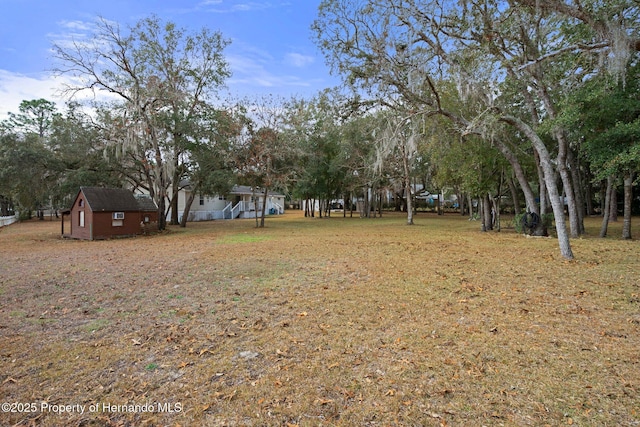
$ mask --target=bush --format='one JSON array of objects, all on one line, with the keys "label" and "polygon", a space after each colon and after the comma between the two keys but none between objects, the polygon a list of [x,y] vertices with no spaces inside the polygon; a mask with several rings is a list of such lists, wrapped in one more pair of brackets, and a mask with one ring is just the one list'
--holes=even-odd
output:
[{"label": "bush", "polygon": [[542,223],[545,228],[549,228],[552,226],[554,219],[553,213],[547,213],[542,215],[541,217],[536,214],[528,212],[524,212],[515,215],[514,220],[514,226],[517,233],[521,233],[530,234],[533,229],[542,221]]}]

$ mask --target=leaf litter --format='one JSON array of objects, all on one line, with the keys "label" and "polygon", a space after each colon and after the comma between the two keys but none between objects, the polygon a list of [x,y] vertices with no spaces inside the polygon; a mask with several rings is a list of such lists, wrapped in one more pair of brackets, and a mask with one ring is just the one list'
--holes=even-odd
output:
[{"label": "leaf litter", "polygon": [[57,223],[37,221],[11,225],[0,232],[0,340],[0,389],[5,402],[55,402],[61,405],[110,405],[179,404],[180,411],[64,413],[43,412],[1,413],[2,425],[169,425],[327,425],[640,425],[639,399],[640,272],[638,242],[596,238],[599,220],[587,218],[588,236],[572,242],[578,260],[567,263],[558,256],[554,239],[526,239],[508,230],[498,233],[479,233],[476,224],[458,216],[417,215],[415,227],[405,226],[401,214],[388,214],[372,221],[351,218],[309,219],[291,211],[282,217],[268,219],[266,229],[254,229],[252,221],[194,223],[153,236],[93,242],[61,240]]}]

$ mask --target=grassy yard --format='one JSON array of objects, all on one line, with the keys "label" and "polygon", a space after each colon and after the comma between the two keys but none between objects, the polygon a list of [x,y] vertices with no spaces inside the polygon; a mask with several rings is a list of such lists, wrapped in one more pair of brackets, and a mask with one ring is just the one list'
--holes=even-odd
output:
[{"label": "grassy yard", "polygon": [[[640,426],[640,242],[619,240],[621,224],[612,224],[609,239],[596,239],[600,218],[587,219],[588,236],[571,242],[577,260],[568,263],[560,257],[555,238],[526,238],[511,231],[480,233],[480,224],[455,215],[418,214],[415,226],[406,226],[403,216],[391,213],[377,219],[346,218],[312,219],[292,211],[281,217],[267,219],[266,229],[255,229],[253,219],[197,223],[153,236],[93,242],[61,240],[59,222],[27,222],[0,229],[0,397],[4,404],[0,425],[77,426],[525,426],[529,425]],[[634,218],[633,236],[640,236],[639,219]]]}]

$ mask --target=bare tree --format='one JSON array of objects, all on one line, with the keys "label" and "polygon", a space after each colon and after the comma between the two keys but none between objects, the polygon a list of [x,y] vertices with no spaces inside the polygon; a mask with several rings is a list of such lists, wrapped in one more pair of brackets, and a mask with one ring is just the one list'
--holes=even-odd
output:
[{"label": "bare tree", "polygon": [[262,197],[260,220],[256,211],[256,227],[264,227],[265,222],[266,208],[269,192],[276,188],[283,189],[287,188],[293,172],[291,159],[296,155],[296,151],[291,140],[284,135],[283,128],[285,121],[285,103],[283,99],[270,96],[266,96],[255,102],[246,101],[247,115],[250,121],[243,143],[239,144],[236,159],[238,170],[245,181],[255,190],[260,190]]},{"label": "bare tree", "polygon": [[[159,206],[159,229],[164,229],[166,222],[166,201],[175,195],[185,148],[196,111],[229,74],[222,52],[228,43],[219,33],[204,29],[194,34],[188,34],[171,23],[164,23],[154,16],[140,21],[126,33],[121,32],[119,25],[102,18],[96,22],[94,34],[84,40],[75,40],[69,44],[54,44],[54,55],[59,63],[56,72],[73,76],[77,83],[65,90],[70,95],[86,90],[107,93],[113,102],[108,108],[118,111],[110,136],[121,154],[135,153],[141,164],[147,165],[152,187],[150,191]],[[174,194],[169,194],[168,189],[174,183]]]},{"label": "bare tree", "polygon": [[381,131],[376,139],[376,161],[374,165],[377,172],[382,172],[384,164],[388,157],[393,156],[397,156],[401,165],[401,180],[404,194],[406,199],[407,225],[414,225],[413,216],[414,212],[413,199],[412,195],[414,191],[411,184],[411,179],[414,161],[418,153],[418,145],[421,134],[419,128],[419,123],[416,123],[413,117],[400,117],[392,112],[386,115],[385,113]]}]

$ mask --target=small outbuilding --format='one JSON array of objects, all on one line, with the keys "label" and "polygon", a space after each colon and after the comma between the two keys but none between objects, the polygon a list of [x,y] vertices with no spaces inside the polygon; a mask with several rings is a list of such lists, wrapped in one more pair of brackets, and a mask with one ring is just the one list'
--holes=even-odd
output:
[{"label": "small outbuilding", "polygon": [[[158,209],[154,201],[148,195],[135,195],[130,191],[125,189],[94,187],[81,187],[70,210],[63,212],[62,217],[62,237],[89,240],[108,239],[116,237],[134,236],[143,233],[151,228],[153,224],[157,224],[158,218]],[[65,223],[69,226],[70,230],[65,230]]]}]

